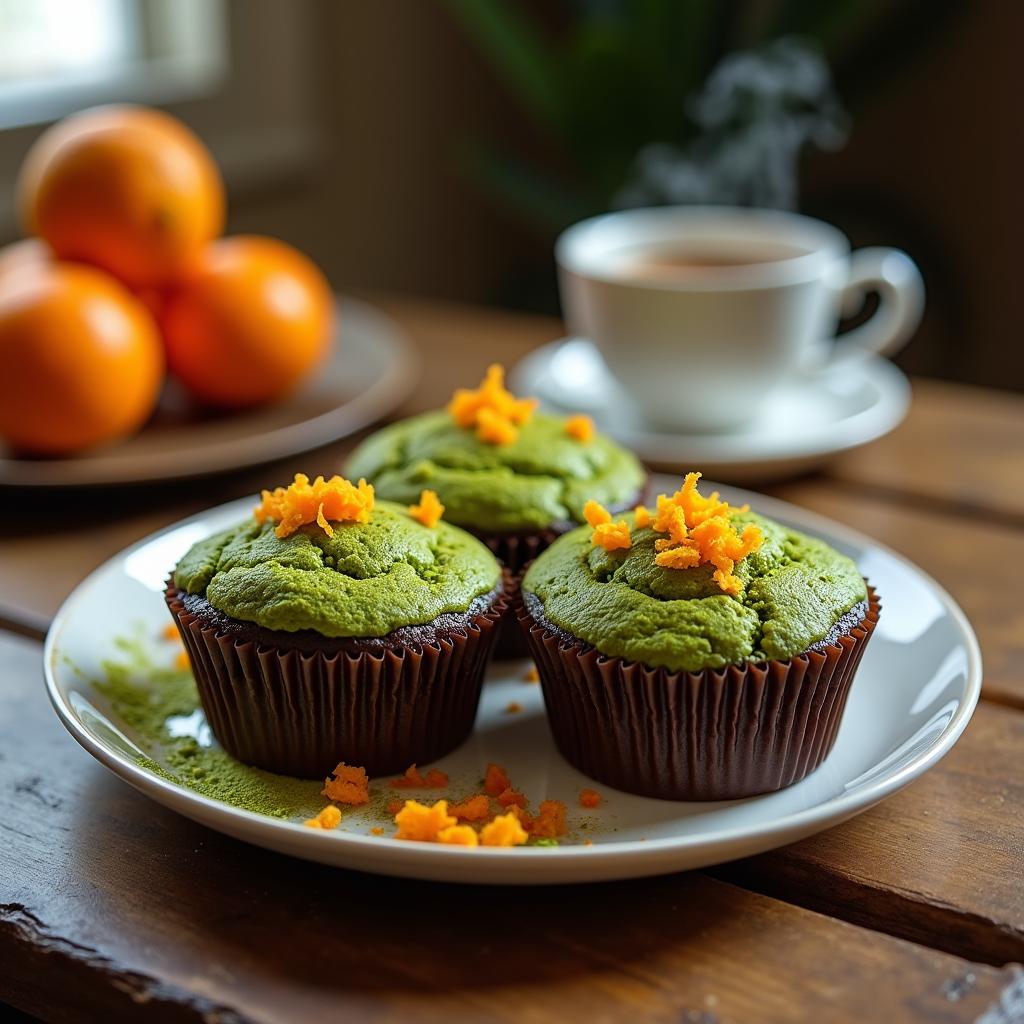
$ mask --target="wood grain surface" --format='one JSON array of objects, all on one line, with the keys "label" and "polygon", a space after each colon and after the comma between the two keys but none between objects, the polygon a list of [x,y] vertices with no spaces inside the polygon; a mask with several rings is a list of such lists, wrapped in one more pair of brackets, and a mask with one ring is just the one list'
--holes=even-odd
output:
[{"label": "wood grain surface", "polygon": [[297,861],[221,836],[155,805],[107,772],[70,741],[50,709],[42,689],[40,645],[0,634],[5,693],[0,713],[0,959],[4,999],[51,1020],[354,1021],[647,1021],[704,1024],[789,1021],[973,1021],[1021,983],[1014,968],[988,966],[874,932],[694,873],[608,885],[530,889],[472,888],[376,878]]},{"label": "wood grain surface", "polygon": [[936,768],[888,800],[849,822],[786,848],[728,866],[716,874],[806,907],[989,963],[1024,962],[1024,775],[1020,770],[1024,748],[1024,713],[982,702],[961,740]]},{"label": "wood grain surface", "polygon": [[[529,890],[473,889],[374,878],[311,865],[243,845],[173,815],[132,791],[80,750],[57,722],[43,694],[39,645],[3,630],[40,636],[65,595],[91,569],[139,537],[204,507],[248,494],[299,469],[337,467],[352,438],[300,458],[195,484],[63,494],[0,490],[0,1000],[45,1020],[360,1021],[643,1021],[703,1024],[761,1021],[973,1021],[982,1024],[1024,1024],[1024,926],[1024,606],[1019,567],[1024,561],[1024,398],[916,380],[911,415],[891,436],[838,460],[820,473],[774,486],[772,493],[848,524],[917,561],[963,606],[979,634],[985,662],[984,700],[961,742],[934,770],[881,805],[834,829],[778,851],[713,870],[627,883]],[[427,352],[423,382],[398,416],[439,405],[451,390],[453,366],[468,380],[496,359],[509,364],[562,332],[554,320],[425,301],[373,296]]]},{"label": "wood grain surface", "polygon": [[835,462],[828,470],[831,476],[888,493],[903,503],[915,498],[922,506],[951,505],[967,514],[978,513],[1001,518],[1015,526],[1024,526],[1024,400],[1018,395],[919,378],[913,382],[913,403],[907,419],[892,434]]}]

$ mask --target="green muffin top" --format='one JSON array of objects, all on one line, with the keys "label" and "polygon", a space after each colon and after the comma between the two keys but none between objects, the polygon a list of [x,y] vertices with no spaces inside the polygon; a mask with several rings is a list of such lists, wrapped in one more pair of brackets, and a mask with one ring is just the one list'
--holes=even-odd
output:
[{"label": "green muffin top", "polygon": [[357,487],[339,478],[312,481],[299,474],[291,487],[265,492],[252,518],[195,544],[178,563],[173,576],[176,587],[189,594],[202,595],[223,614],[273,630],[293,631],[311,629],[327,637],[381,637],[401,627],[427,624],[442,614],[467,611],[474,599],[495,589],[499,579],[499,565],[486,547],[472,536],[438,519],[444,508],[428,493],[412,509],[374,499],[373,488],[361,481]]},{"label": "green muffin top", "polygon": [[347,474],[371,480],[382,497],[402,503],[413,502],[423,488],[432,488],[445,504],[447,520],[480,531],[534,531],[562,522],[581,522],[583,506],[589,497],[619,508],[636,499],[646,475],[633,455],[594,431],[591,421],[583,416],[564,418],[534,412],[535,401],[515,398],[503,388],[501,367],[492,366],[479,389],[457,391],[447,409],[424,414],[391,425],[371,436],[354,451],[346,465]]},{"label": "green muffin top", "polygon": [[523,592],[536,598],[549,622],[605,654],[675,671],[698,671],[746,661],[791,658],[827,636],[841,617],[866,597],[865,583],[853,562],[818,539],[798,533],[768,519],[696,493],[697,474],[689,474],[683,488],[672,496],[660,496],[656,514],[643,509],[616,522],[598,505],[587,506],[589,525],[564,535],[538,557],[523,579]]}]

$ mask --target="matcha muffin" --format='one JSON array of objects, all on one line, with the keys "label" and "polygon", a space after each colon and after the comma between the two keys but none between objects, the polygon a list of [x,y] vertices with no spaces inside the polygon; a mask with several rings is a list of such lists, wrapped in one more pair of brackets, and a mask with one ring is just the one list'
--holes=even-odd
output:
[{"label": "matcha muffin", "polygon": [[654,512],[642,507],[617,521],[596,502],[585,508],[589,525],[562,536],[535,561],[522,579],[522,621],[540,676],[551,727],[560,750],[578,769],[608,785],[644,795],[680,800],[729,799],[773,791],[798,781],[819,765],[833,745],[853,675],[877,621],[879,604],[852,561],[821,541],[698,492],[695,472],[674,495],[660,495]]},{"label": "matcha muffin", "polygon": [[493,364],[479,388],[457,390],[447,408],[395,423],[370,436],[353,452],[346,465],[347,475],[371,480],[381,497],[401,503],[413,502],[424,487],[435,491],[446,508],[446,519],[481,538],[510,571],[517,572],[556,537],[583,522],[583,506],[588,498],[595,498],[614,511],[631,508],[641,500],[646,474],[634,455],[597,433],[587,416],[557,417],[535,411],[536,400],[516,398],[504,388],[502,367]]},{"label": "matcha muffin", "polygon": [[428,491],[411,506],[376,501],[372,486],[339,478],[310,480],[300,474],[289,487],[264,492],[251,517],[194,545],[176,565],[165,597],[188,652],[206,716],[217,739],[237,759],[272,771],[304,778],[324,777],[341,761],[364,768],[371,775],[395,772],[437,758],[457,746],[471,731],[484,672],[506,604],[501,568],[489,550],[475,538],[440,519],[442,507]]}]

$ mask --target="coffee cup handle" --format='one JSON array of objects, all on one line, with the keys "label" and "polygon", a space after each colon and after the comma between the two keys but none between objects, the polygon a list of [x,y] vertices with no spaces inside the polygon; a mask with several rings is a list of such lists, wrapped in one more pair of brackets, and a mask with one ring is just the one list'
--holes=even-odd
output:
[{"label": "coffee cup handle", "polygon": [[842,290],[841,307],[844,315],[851,315],[858,310],[867,292],[876,291],[880,294],[880,306],[869,320],[839,337],[834,345],[829,362],[833,365],[873,354],[888,356],[902,348],[919,325],[924,309],[925,288],[919,269],[907,254],[898,249],[883,247],[868,247],[852,252],[846,282]]}]

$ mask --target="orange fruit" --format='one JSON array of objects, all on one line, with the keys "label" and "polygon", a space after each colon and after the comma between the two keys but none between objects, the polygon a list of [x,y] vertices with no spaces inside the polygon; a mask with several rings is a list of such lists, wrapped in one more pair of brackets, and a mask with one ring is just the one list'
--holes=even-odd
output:
[{"label": "orange fruit", "polygon": [[20,212],[28,232],[44,238],[59,258],[95,264],[133,286],[157,285],[176,277],[200,248],[224,228],[224,188],[216,164],[199,139],[180,121],[159,111],[140,107],[112,106],[90,109],[69,117],[44,132],[30,149],[21,170],[18,186]]},{"label": "orange fruit", "polygon": [[163,361],[160,341],[154,321],[144,306],[123,285],[101,271],[83,265],[54,263],[21,269],[0,279],[0,436],[18,451],[40,455],[66,455],[128,434],[139,428],[154,409],[162,381]]},{"label": "orange fruit", "polygon": [[195,396],[209,404],[228,407],[242,407],[269,401],[290,392],[322,359],[330,346],[335,304],[326,278],[308,258],[284,242],[253,235],[224,238],[207,245],[183,281],[166,295],[160,320],[170,369]]},{"label": "orange fruit", "polygon": [[45,243],[38,239],[29,238],[17,241],[0,248],[0,279],[13,270],[19,270],[24,267],[36,267],[43,266],[54,261],[52,252]]}]

